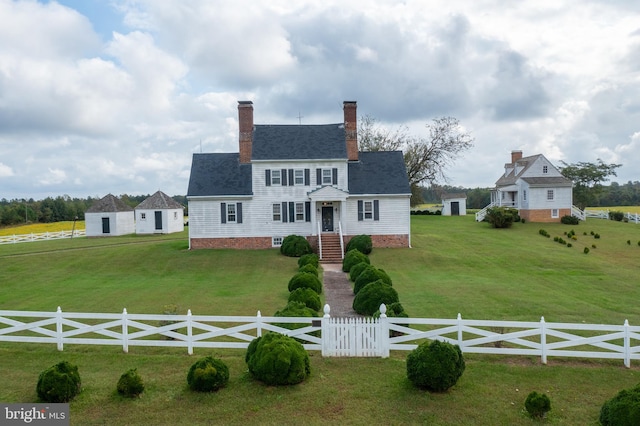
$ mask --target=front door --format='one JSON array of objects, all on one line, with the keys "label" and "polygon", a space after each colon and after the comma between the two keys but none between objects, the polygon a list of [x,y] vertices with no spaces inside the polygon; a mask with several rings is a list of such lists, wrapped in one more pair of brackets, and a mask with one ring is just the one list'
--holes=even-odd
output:
[{"label": "front door", "polygon": [[162,224],[162,212],[160,211],[155,211],[155,230],[161,230],[163,229]]},{"label": "front door", "polygon": [[109,217],[103,217],[102,220],[102,233],[105,234],[109,234],[110,232],[110,221]]},{"label": "front door", "polygon": [[333,232],[334,228],[333,221],[333,207],[329,206],[327,207],[322,206],[322,231],[325,232]]},{"label": "front door", "polygon": [[455,216],[457,216],[460,214],[459,203],[460,202],[451,202],[451,214]]}]

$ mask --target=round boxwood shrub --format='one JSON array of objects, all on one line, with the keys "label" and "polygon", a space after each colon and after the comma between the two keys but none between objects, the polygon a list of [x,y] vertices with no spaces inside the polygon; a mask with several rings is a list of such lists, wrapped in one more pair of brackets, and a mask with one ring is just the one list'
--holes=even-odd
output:
[{"label": "round boxwood shrub", "polygon": [[227,385],[229,378],[229,372],[228,368],[224,362],[211,356],[207,356],[196,361],[190,368],[187,377],[187,381],[190,389],[199,392],[212,392],[220,389]]},{"label": "round boxwood shrub", "polygon": [[546,394],[533,391],[527,397],[525,401],[525,408],[531,417],[537,418],[541,418],[545,417],[546,413],[551,410],[551,405],[550,400]]},{"label": "round boxwood shrub", "polygon": [[[391,304],[387,306],[386,316],[392,318],[390,317],[399,318],[407,318],[409,317],[400,302],[396,302]],[[380,318],[381,314],[379,308],[373,315],[374,318]]]},{"label": "round boxwood shrub", "polygon": [[283,239],[280,249],[281,253],[286,256],[293,257],[300,257],[306,254],[311,254],[312,252],[311,246],[305,237],[297,235],[289,235]]},{"label": "round boxwood shrub", "polygon": [[39,399],[46,402],[55,403],[65,403],[70,401],[81,391],[81,379],[76,365],[73,365],[66,361],[63,361],[43,371],[39,376],[36,388]]},{"label": "round boxwood shrub", "polygon": [[395,289],[381,280],[379,280],[368,284],[355,295],[352,307],[358,314],[370,316],[378,310],[381,304],[389,305],[396,302],[399,302],[398,294]]},{"label": "round boxwood shrub", "polygon": [[408,354],[407,359],[407,377],[416,387],[436,392],[443,392],[447,390],[455,384],[461,376],[465,368],[465,362],[459,346],[435,340],[431,342],[424,342]]},{"label": "round boxwood shrub", "polygon": [[354,294],[356,294],[366,286],[370,283],[375,281],[380,280],[391,286],[392,285],[392,281],[388,275],[384,270],[370,266],[361,272],[357,278],[354,283]]},{"label": "round boxwood shrub", "polygon": [[351,267],[349,273],[350,280],[354,283],[355,281],[363,270],[367,268],[370,264],[366,262],[361,262]]},{"label": "round boxwood shrub", "polygon": [[347,252],[353,249],[357,249],[362,253],[366,255],[370,254],[372,250],[372,241],[370,236],[362,234],[363,235],[357,235],[351,238],[347,244],[346,249]]},{"label": "round boxwood shrub", "polygon": [[319,311],[322,306],[320,297],[313,289],[309,288],[297,288],[289,294],[288,302],[298,302],[303,303],[306,307],[315,311]]},{"label": "round boxwood shrub", "polygon": [[370,263],[369,257],[356,249],[352,249],[354,250],[347,251],[343,260],[343,264],[342,269],[343,272],[349,272],[351,267],[359,263],[363,262]]},{"label": "round boxwood shrub", "polygon": [[294,339],[279,333],[270,332],[253,340],[249,345],[245,358],[250,373],[257,379],[268,385],[288,385],[300,383],[310,375],[310,360],[308,354],[302,345]]},{"label": "round boxwood shrub", "polygon": [[144,384],[142,378],[137,371],[137,369],[131,369],[121,375],[121,376],[117,383],[116,389],[119,394],[125,397],[133,398],[139,396],[144,390]]},{"label": "round boxwood shrub", "polygon": [[[303,302],[297,301],[290,301],[284,308],[274,313],[273,317],[308,317],[306,318],[318,317],[318,311],[308,307]],[[307,327],[309,323],[274,323],[275,326],[292,330]],[[321,330],[317,330],[307,333],[316,336],[320,336]]]},{"label": "round boxwood shrub", "polygon": [[298,260],[298,267],[301,268],[306,265],[309,264],[313,266],[317,269],[319,265],[319,259],[318,255],[314,253],[309,253],[311,254],[306,254],[301,256]]},{"label": "round boxwood shrub", "polygon": [[290,280],[288,284],[288,290],[291,292],[298,288],[310,288],[320,295],[322,292],[322,284],[317,275],[315,275],[312,273],[303,272],[299,272],[294,275]]},{"label": "round boxwood shrub", "polygon": [[298,272],[310,273],[316,276],[316,278],[319,274],[317,267],[316,267],[311,264],[307,264],[300,267]]},{"label": "round boxwood shrub", "polygon": [[601,424],[605,426],[630,425],[636,425],[640,424],[640,384],[632,388],[620,391],[615,397],[605,402],[601,409],[599,420]]}]

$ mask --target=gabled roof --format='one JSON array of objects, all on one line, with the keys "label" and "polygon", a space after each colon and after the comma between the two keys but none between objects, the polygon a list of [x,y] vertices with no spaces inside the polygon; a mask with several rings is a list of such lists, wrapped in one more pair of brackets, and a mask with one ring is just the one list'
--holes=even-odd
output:
[{"label": "gabled roof", "polygon": [[410,195],[411,191],[407,177],[406,167],[404,162],[403,153],[400,151],[380,151],[376,152],[360,152],[358,155],[359,161],[348,163],[348,168],[349,178],[348,187],[350,195],[357,194],[405,194]]},{"label": "gabled roof", "polygon": [[251,164],[239,164],[239,153],[208,153],[206,154],[193,154],[192,164],[188,189],[187,196],[219,196],[252,195],[252,171]]},{"label": "gabled roof", "polygon": [[521,179],[526,182],[532,186],[572,186],[572,181],[564,176],[560,176],[556,177],[525,177]]},{"label": "gabled roof", "polygon": [[254,125],[252,148],[252,160],[286,160],[343,159],[347,158],[344,123],[338,124],[314,125]]},{"label": "gabled roof", "polygon": [[164,209],[185,209],[182,205],[161,191],[158,191],[151,196],[147,198],[138,205],[137,205],[135,209],[147,209],[151,210]]},{"label": "gabled roof", "polygon": [[[545,157],[541,154],[525,157],[519,159],[514,163],[507,163],[507,166],[512,167],[510,173],[505,176],[504,174],[495,182],[496,187],[502,187],[516,184],[516,183],[528,170],[537,160]],[[531,185],[541,185],[566,186],[571,186],[573,181],[563,176],[556,176],[552,177],[546,176],[535,177],[531,176],[522,179]],[[516,173],[519,168],[520,170]]]},{"label": "gabled roof", "polygon": [[126,204],[120,199],[116,197],[111,194],[108,194],[101,199],[96,201],[87,209],[85,213],[103,213],[122,212],[133,211],[134,209]]}]

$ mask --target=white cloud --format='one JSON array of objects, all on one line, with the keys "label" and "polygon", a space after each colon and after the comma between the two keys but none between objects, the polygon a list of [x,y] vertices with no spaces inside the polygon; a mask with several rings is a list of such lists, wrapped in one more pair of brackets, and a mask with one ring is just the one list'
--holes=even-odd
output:
[{"label": "white cloud", "polygon": [[0,177],[7,177],[14,176],[14,172],[13,172],[12,168],[2,163],[0,163]]}]

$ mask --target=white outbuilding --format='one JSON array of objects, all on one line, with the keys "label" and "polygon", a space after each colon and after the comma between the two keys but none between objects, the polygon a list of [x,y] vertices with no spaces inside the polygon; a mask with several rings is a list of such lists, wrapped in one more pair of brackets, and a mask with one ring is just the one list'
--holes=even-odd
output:
[{"label": "white outbuilding", "polygon": [[126,204],[120,199],[110,194],[97,201],[85,212],[85,222],[86,234],[88,237],[109,236],[115,236],[131,234],[135,233],[135,222],[134,209]]},{"label": "white outbuilding", "polygon": [[179,203],[161,191],[158,191],[139,204],[135,209],[136,226],[136,234],[166,234],[184,231],[184,207]]},{"label": "white outbuilding", "polygon": [[467,198],[465,194],[457,193],[446,193],[442,195],[442,204],[443,202],[442,215],[445,216],[453,216],[466,215],[466,200]]}]

